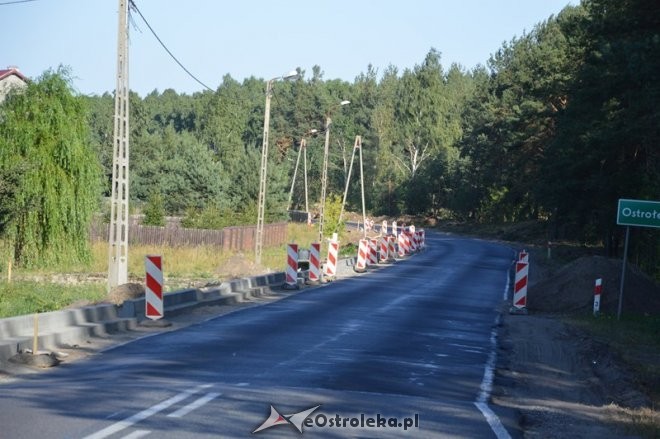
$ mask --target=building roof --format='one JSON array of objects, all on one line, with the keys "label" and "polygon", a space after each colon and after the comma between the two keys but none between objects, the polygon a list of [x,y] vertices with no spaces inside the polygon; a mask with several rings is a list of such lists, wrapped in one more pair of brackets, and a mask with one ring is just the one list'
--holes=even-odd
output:
[{"label": "building roof", "polygon": [[13,67],[9,67],[8,69],[0,69],[0,80],[2,80],[12,75],[14,75],[21,79],[22,81],[27,82],[28,80],[17,68]]}]

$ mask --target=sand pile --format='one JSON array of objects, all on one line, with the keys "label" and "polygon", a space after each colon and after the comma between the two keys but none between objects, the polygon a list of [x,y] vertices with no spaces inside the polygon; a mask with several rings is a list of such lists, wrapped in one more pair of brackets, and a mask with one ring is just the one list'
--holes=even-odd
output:
[{"label": "sand pile", "polygon": [[[601,312],[608,313],[616,313],[618,306],[622,261],[617,259],[610,259],[599,256],[584,256],[550,273],[542,279],[534,283],[530,283],[528,290],[528,306],[530,310],[549,312],[589,312],[593,309],[594,287],[595,279],[602,278],[603,282],[601,301]],[[660,287],[650,278],[635,267],[629,264],[625,279],[625,286],[623,300],[623,313],[627,313],[643,315],[660,315]],[[534,270],[533,262],[529,270]]]}]

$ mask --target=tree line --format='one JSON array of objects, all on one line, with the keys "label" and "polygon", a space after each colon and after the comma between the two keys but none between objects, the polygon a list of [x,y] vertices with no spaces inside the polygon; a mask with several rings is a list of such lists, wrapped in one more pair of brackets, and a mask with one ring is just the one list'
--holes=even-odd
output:
[{"label": "tree line", "polygon": [[[291,206],[286,206],[295,162],[302,138],[307,144],[310,201],[319,202],[325,121],[331,119],[328,194],[343,194],[355,136],[362,137],[367,208],[373,215],[423,214],[462,221],[495,222],[543,221],[548,227],[548,239],[569,239],[604,244],[611,255],[617,250],[621,233],[614,223],[617,198],[660,199],[659,127],[660,13],[652,0],[585,0],[578,6],[570,6],[506,43],[484,64],[468,70],[459,65],[443,66],[440,52],[432,47],[419,65],[401,70],[392,65],[380,72],[371,65],[352,82],[324,79],[320,66],[300,73],[298,80],[275,82],[271,110],[269,173],[266,211],[270,221],[285,217],[287,209],[304,207],[302,183],[299,177]],[[143,97],[130,93],[131,196],[135,205],[173,215],[184,215],[192,226],[212,227],[255,221],[264,113],[265,80],[253,77],[240,82],[226,75],[216,90],[182,95],[172,90],[154,91]],[[97,160],[101,193],[109,197],[112,151],[114,99],[110,92],[99,96],[76,96],[85,110],[88,144]],[[659,272],[660,237],[653,231],[636,231],[645,236],[636,245],[639,253]],[[350,184],[348,206],[359,211],[360,193],[358,184]],[[2,107],[3,114],[12,106],[11,98]],[[338,106],[341,100],[351,100],[350,106]],[[4,135],[2,142],[16,141]]]}]

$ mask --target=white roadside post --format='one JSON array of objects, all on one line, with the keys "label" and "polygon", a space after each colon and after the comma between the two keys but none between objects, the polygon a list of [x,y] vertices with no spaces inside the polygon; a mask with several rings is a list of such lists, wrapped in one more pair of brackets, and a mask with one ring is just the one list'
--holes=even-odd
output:
[{"label": "white roadside post", "polygon": [[595,280],[594,294],[594,298],[593,313],[595,317],[599,314],[600,308],[602,288],[602,278],[599,278]]}]

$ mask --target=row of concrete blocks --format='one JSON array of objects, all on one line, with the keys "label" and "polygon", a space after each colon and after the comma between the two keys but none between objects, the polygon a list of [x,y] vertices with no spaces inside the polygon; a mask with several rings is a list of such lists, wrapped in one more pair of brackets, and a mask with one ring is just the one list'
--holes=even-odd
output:
[{"label": "row of concrete blocks", "polygon": [[[103,304],[38,314],[38,348],[45,350],[51,350],[79,345],[91,337],[103,337],[116,332],[134,329],[145,317],[145,298],[125,300],[121,305]],[[215,286],[196,289],[188,289],[164,294],[165,317],[176,315],[196,306],[207,305],[231,305],[267,294],[274,288],[284,284],[284,272],[228,281]],[[5,362],[16,354],[32,348],[34,332],[34,314],[0,319],[0,362]]]}]

